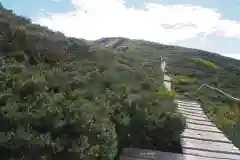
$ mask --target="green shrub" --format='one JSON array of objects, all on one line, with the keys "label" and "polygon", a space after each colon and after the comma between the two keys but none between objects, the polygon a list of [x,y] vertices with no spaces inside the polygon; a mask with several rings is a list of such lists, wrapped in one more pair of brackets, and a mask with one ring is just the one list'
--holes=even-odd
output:
[{"label": "green shrub", "polygon": [[[172,147],[167,145],[176,143],[180,143],[180,134],[184,128],[184,122],[180,114],[176,112],[176,107],[173,103],[174,93],[168,91],[163,87],[158,87],[162,82],[158,78],[163,77],[157,72],[149,71],[148,68],[143,68],[136,71],[129,68],[122,68],[120,71],[116,59],[119,58],[106,53],[99,53],[97,59],[93,60],[74,61],[55,66],[49,65],[45,63],[36,65],[29,65],[26,61],[20,62],[17,56],[2,58],[1,60],[0,79],[1,83],[0,112],[1,116],[0,121],[1,126],[0,143],[2,159],[11,156],[18,158],[23,157],[27,159],[66,159],[66,157],[73,159],[81,159],[84,157],[88,159],[112,159],[120,154],[122,149],[126,147],[133,147],[163,150]],[[102,63],[102,58],[106,59],[105,63]],[[159,88],[156,92],[155,88]]]},{"label": "green shrub", "polygon": [[[217,125],[220,130],[222,130],[225,135],[232,141],[235,146],[239,148],[240,146],[240,141],[239,137],[240,133],[240,106],[239,102],[233,101],[217,92],[212,91],[208,89],[203,89],[196,97],[201,101],[202,105],[204,111],[213,122]],[[208,91],[208,97],[206,94],[202,94]]]},{"label": "green shrub", "polygon": [[187,84],[191,83],[194,83],[196,80],[196,78],[189,77],[189,76],[178,75],[174,77],[175,81],[175,83],[179,84],[180,83],[189,83]]},{"label": "green shrub", "polygon": [[202,64],[211,68],[218,69],[219,68],[215,63],[205,60],[201,58],[191,58],[191,61],[196,62]]},{"label": "green shrub", "polygon": [[[14,14],[8,10],[0,7],[0,35],[0,87],[0,159],[8,159],[12,158],[29,160],[36,159],[64,159],[111,160],[118,157],[124,147],[132,147],[170,151],[174,148],[174,144],[180,144],[180,135],[184,127],[184,121],[182,117],[176,110],[173,100],[175,93],[167,91],[163,86],[163,74],[160,70],[159,54],[149,54],[147,50],[139,51],[133,48],[127,50],[126,54],[115,52],[112,47],[108,49],[80,39],[66,37],[61,33],[52,31],[39,25],[31,24],[29,20]],[[111,43],[117,45],[125,43],[125,38]],[[131,42],[131,47],[136,46]]]},{"label": "green shrub", "polygon": [[105,108],[98,106],[82,98],[81,93],[71,89],[74,79],[67,77],[68,74],[60,69],[54,70],[50,68],[34,67],[28,68],[16,63],[16,65],[6,63],[2,66],[0,75],[1,83],[1,95],[0,100],[1,104],[0,108],[1,120],[0,118],[1,130],[0,144],[2,155],[7,156],[25,157],[25,159],[64,159],[68,158],[75,159],[113,159],[116,153],[116,135],[114,126],[108,117],[108,113]]}]

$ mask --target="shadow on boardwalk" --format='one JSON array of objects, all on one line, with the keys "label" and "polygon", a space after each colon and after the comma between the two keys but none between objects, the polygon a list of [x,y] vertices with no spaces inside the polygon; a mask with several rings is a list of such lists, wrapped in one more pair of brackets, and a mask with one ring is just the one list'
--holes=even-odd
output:
[{"label": "shadow on boardwalk", "polygon": [[121,158],[120,156],[120,160],[185,160],[185,158],[183,154],[179,154],[166,152],[157,151],[147,150],[142,150],[131,148],[126,148],[128,149],[124,149],[122,156]]}]

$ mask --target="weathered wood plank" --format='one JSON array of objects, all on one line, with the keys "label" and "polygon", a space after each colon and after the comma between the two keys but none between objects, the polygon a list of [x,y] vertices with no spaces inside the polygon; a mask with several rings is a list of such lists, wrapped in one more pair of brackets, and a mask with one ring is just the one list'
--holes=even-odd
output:
[{"label": "weathered wood plank", "polygon": [[196,113],[194,114],[198,113],[205,114],[202,110],[200,110],[197,108],[188,108],[182,107],[178,107],[179,111],[180,109],[188,112]]},{"label": "weathered wood plank", "polygon": [[185,114],[192,115],[198,117],[208,118],[206,115],[202,114],[198,114],[191,111],[187,111],[179,110],[183,115]]},{"label": "weathered wood plank", "polygon": [[189,114],[184,114],[185,118],[190,119],[201,121],[209,121],[210,123],[210,120],[209,119],[205,117],[201,117]]},{"label": "weathered wood plank", "polygon": [[232,154],[240,155],[240,153],[238,149],[233,145],[229,143],[214,142],[210,141],[198,140],[194,139],[182,138],[182,146],[185,147],[196,148],[200,149],[207,150],[214,152],[220,152]]},{"label": "weathered wood plank", "polygon": [[192,110],[193,109],[203,111],[201,107],[200,106],[196,106],[184,105],[178,104],[177,106],[180,108],[187,108]]},{"label": "weathered wood plank", "polygon": [[183,155],[185,156],[185,160],[216,160],[216,158],[211,158],[198,156],[192,155]]},{"label": "weathered wood plank", "polygon": [[179,104],[181,104],[185,105],[183,104],[195,106],[196,105],[200,106],[200,104],[196,102],[192,101],[185,101],[175,100],[175,102]]},{"label": "weathered wood plank", "polygon": [[200,124],[187,123],[187,128],[192,129],[200,130],[209,132],[213,132],[222,133],[222,131],[220,131],[217,127],[211,126],[207,126]]},{"label": "weathered wood plank", "polygon": [[186,107],[193,108],[200,108],[201,106],[200,105],[196,105],[184,104],[180,103],[182,104],[177,103],[178,106]]},{"label": "weathered wood plank", "polygon": [[[134,149],[130,148],[132,149],[125,149],[123,154],[120,158],[120,160],[216,160],[216,158],[211,158],[204,156],[199,156],[188,154],[178,154],[163,152],[157,151],[151,151],[138,149]],[[143,155],[139,156],[139,153],[147,153],[150,152],[150,153],[154,152],[155,156],[154,157],[150,156],[141,156]]]},{"label": "weathered wood plank", "polygon": [[198,120],[190,119],[186,119],[186,122],[189,123],[198,124],[207,126],[211,126],[216,127],[216,125],[209,121],[204,122],[204,121],[199,122]]},{"label": "weathered wood plank", "polygon": [[226,142],[230,142],[223,134],[219,133],[210,132],[200,131],[196,131],[189,129],[185,129],[183,133],[181,134],[184,136],[192,137],[194,138],[198,138],[204,140],[210,139],[218,141],[217,140],[225,141]]},{"label": "weathered wood plank", "polygon": [[191,110],[195,110],[204,111],[199,107],[191,107],[182,105],[178,105],[178,108],[183,108]]},{"label": "weathered wood plank", "polygon": [[187,112],[181,111],[181,112],[184,116],[187,115],[198,117],[205,118],[209,119],[208,118],[206,115],[196,114]]},{"label": "weathered wood plank", "polygon": [[[216,160],[216,158],[201,157],[200,156],[188,155],[183,155],[185,159],[183,160]],[[162,158],[158,159],[149,159],[135,158],[122,156],[121,155],[120,160],[162,160]],[[165,159],[168,160],[173,160],[171,159]]]},{"label": "weathered wood plank", "polygon": [[232,142],[228,141],[219,140],[215,140],[206,138],[202,139],[204,138],[195,137],[191,136],[181,135],[182,140],[183,138],[192,139],[203,140],[215,142],[227,143],[232,144]]},{"label": "weathered wood plank", "polygon": [[215,158],[217,160],[221,159],[225,159],[230,160],[228,159],[235,160],[240,160],[240,156],[239,155],[229,154],[223,153],[211,152],[197,149],[187,148],[183,148],[184,155],[185,154],[186,154],[198,156],[204,157]]},{"label": "weathered wood plank", "polygon": [[177,99],[175,99],[175,101],[180,102],[193,103],[197,103],[198,105],[198,102],[189,100]]},{"label": "weathered wood plank", "polygon": [[198,115],[200,117],[208,117],[203,113],[205,112],[194,110],[192,110],[184,108],[178,108],[179,111],[187,114]]},{"label": "weathered wood plank", "polygon": [[193,109],[191,110],[184,108],[178,108],[180,112],[181,111],[195,114],[204,115],[204,112],[202,111],[198,111]]}]

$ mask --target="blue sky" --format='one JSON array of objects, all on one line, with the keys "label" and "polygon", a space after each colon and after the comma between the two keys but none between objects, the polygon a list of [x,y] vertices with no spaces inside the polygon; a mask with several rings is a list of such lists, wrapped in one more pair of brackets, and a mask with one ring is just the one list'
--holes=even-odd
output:
[{"label": "blue sky", "polygon": [[0,0],[4,6],[5,7],[12,10],[18,14],[23,15],[32,19],[37,17],[39,13],[43,10],[47,12],[67,12],[71,10],[72,8],[71,4],[69,0],[62,0],[57,3],[53,0]]},{"label": "blue sky", "polygon": [[[3,4],[7,8],[12,10],[19,14],[32,18],[36,17],[39,13],[41,10],[45,10],[47,12],[66,12],[71,10],[72,8],[71,1],[69,0],[39,0],[41,1],[33,0],[0,0]],[[240,22],[240,1],[238,0],[233,0],[229,1],[225,0],[148,0],[147,2],[152,2],[169,5],[174,4],[188,4],[199,5],[205,7],[215,8],[216,9],[223,14],[223,16],[227,18],[228,19],[239,20]],[[145,0],[127,0],[125,4],[129,7],[134,7],[139,8],[144,7],[144,2],[146,2]]]},{"label": "blue sky", "polygon": [[[33,22],[42,24],[52,29],[64,32],[67,36],[71,36],[93,40],[101,37],[112,36],[122,36],[137,39],[143,39],[161,43],[177,45],[196,48],[220,53],[220,54],[240,59],[240,0],[234,0],[229,1],[225,0],[126,0],[124,3],[123,0],[43,0],[39,1],[35,0],[0,0],[5,7],[12,10],[18,14],[31,18]],[[47,15],[41,13],[48,13]]]}]

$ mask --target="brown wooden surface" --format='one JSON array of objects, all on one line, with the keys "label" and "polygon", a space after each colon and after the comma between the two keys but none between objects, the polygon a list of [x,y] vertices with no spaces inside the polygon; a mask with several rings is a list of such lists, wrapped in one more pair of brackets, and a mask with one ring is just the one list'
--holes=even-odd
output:
[{"label": "brown wooden surface", "polygon": [[186,117],[187,123],[187,127],[184,131],[181,136],[182,145],[183,149],[183,154],[178,154],[165,152],[146,150],[137,149],[129,148],[124,150],[120,159],[121,160],[240,160],[240,153],[239,149],[235,147],[229,139],[218,129],[214,123],[209,120],[202,110],[199,104],[195,102],[185,101],[176,101],[180,112]]}]

